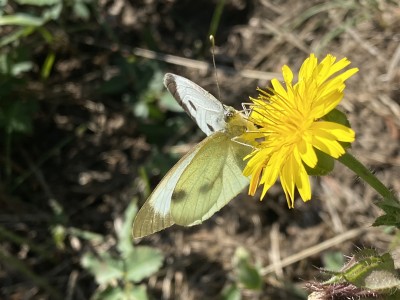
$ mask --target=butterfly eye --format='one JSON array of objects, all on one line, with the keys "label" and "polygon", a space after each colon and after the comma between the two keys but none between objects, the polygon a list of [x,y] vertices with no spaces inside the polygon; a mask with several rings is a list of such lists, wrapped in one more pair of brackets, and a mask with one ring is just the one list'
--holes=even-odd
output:
[{"label": "butterfly eye", "polygon": [[233,117],[234,117],[234,116],[236,112],[236,110],[231,107],[229,107],[225,106],[224,114],[224,118],[226,122],[227,121]]}]

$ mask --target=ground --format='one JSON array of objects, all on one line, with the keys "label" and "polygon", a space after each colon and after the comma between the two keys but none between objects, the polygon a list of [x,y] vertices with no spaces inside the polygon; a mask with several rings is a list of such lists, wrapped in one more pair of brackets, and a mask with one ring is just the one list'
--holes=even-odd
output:
[{"label": "ground", "polygon": [[[100,1],[98,6],[89,5],[91,16],[86,22],[65,13],[59,20],[44,25],[54,37],[51,47],[41,44],[37,35],[29,36],[23,41],[31,50],[34,67],[28,74],[29,81],[18,92],[18,96],[37,100],[32,134],[15,137],[11,154],[13,179],[0,183],[1,235],[5,242],[1,247],[0,294],[5,299],[51,299],[48,290],[31,278],[42,278],[62,295],[66,291],[69,299],[88,299],[97,286],[93,278],[80,264],[81,255],[87,250],[100,251],[95,245],[70,233],[70,228],[76,228],[100,234],[109,242],[106,247],[111,253],[115,244],[115,225],[132,199],[139,199],[140,205],[177,158],[204,137],[189,118],[174,109],[169,102],[162,104],[160,100],[164,95],[162,73],[172,72],[189,78],[228,104],[240,109],[242,103],[257,95],[256,87],[268,87],[270,78],[279,77],[284,63],[296,70],[311,52],[322,58],[329,52],[339,58],[347,57],[360,71],[348,81],[341,110],[345,112],[357,136],[350,151],[393,191],[400,192],[400,88],[400,7],[397,1],[266,1],[226,0],[216,32],[215,60],[220,92],[218,96],[208,37],[218,1],[136,1]],[[276,184],[262,202],[243,193],[204,224],[190,228],[174,227],[131,243],[158,247],[166,257],[161,270],[143,282],[154,299],[216,299],[234,278],[232,257],[239,247],[245,247],[254,262],[262,268],[264,286],[260,292],[243,290],[243,299],[305,299],[304,281],[318,278],[327,256],[336,251],[348,256],[361,247],[372,247],[381,252],[390,251],[395,259],[399,254],[394,242],[394,233],[386,228],[370,226],[382,211],[373,204],[381,198],[375,192],[341,164],[336,162],[335,170],[327,176],[312,178],[313,199],[306,203],[297,198],[294,209],[288,210],[282,188]],[[57,55],[48,80],[39,80],[40,68],[50,50]],[[49,230],[59,223],[66,231],[65,239],[57,244]],[[6,263],[11,255],[25,264],[35,276],[31,277],[18,268],[16,263]],[[16,13],[20,7],[9,2],[6,11]],[[32,250],[31,243],[44,247],[43,254]],[[4,230],[22,237],[23,242],[10,238]],[[6,152],[0,149],[0,159],[4,161]],[[14,28],[0,27],[0,33]]]}]

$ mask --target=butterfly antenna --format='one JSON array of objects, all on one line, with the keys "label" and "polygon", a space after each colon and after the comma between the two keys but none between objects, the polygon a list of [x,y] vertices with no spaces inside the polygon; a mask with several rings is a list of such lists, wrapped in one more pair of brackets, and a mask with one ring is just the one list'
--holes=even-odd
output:
[{"label": "butterfly antenna", "polygon": [[214,74],[217,86],[218,94],[218,99],[221,100],[221,96],[220,89],[219,85],[218,78],[217,70],[215,60],[215,40],[213,35],[210,35],[209,39],[210,39],[211,44],[211,48],[212,58],[214,69]]}]

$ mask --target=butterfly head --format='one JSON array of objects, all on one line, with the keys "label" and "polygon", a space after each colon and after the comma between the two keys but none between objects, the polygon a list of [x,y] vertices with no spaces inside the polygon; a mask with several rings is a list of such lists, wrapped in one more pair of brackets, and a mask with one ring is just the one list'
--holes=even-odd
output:
[{"label": "butterfly head", "polygon": [[244,133],[248,129],[249,125],[249,121],[245,119],[244,115],[233,108],[228,106],[224,106],[224,119],[227,125],[225,131],[232,137],[236,137]]}]

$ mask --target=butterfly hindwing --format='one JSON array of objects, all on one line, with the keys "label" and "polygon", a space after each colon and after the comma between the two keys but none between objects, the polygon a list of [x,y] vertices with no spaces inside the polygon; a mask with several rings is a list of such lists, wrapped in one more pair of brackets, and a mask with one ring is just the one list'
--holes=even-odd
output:
[{"label": "butterfly hindwing", "polygon": [[172,195],[171,208],[171,215],[175,223],[179,225],[188,226],[194,225],[202,222],[210,217],[224,206],[247,186],[250,181],[242,173],[244,163],[243,158],[249,153],[250,148],[232,141],[228,135],[222,132],[218,132],[203,140],[206,141],[198,151],[189,165],[185,169],[176,185],[175,189]]},{"label": "butterfly hindwing", "polygon": [[190,151],[176,163],[174,167],[170,170],[168,172],[154,190],[136,215],[133,226],[133,236],[136,238],[145,236],[161,230],[168,227],[172,226],[174,223],[170,213],[171,197],[177,183],[181,175],[199,150],[200,149],[199,144]]}]

